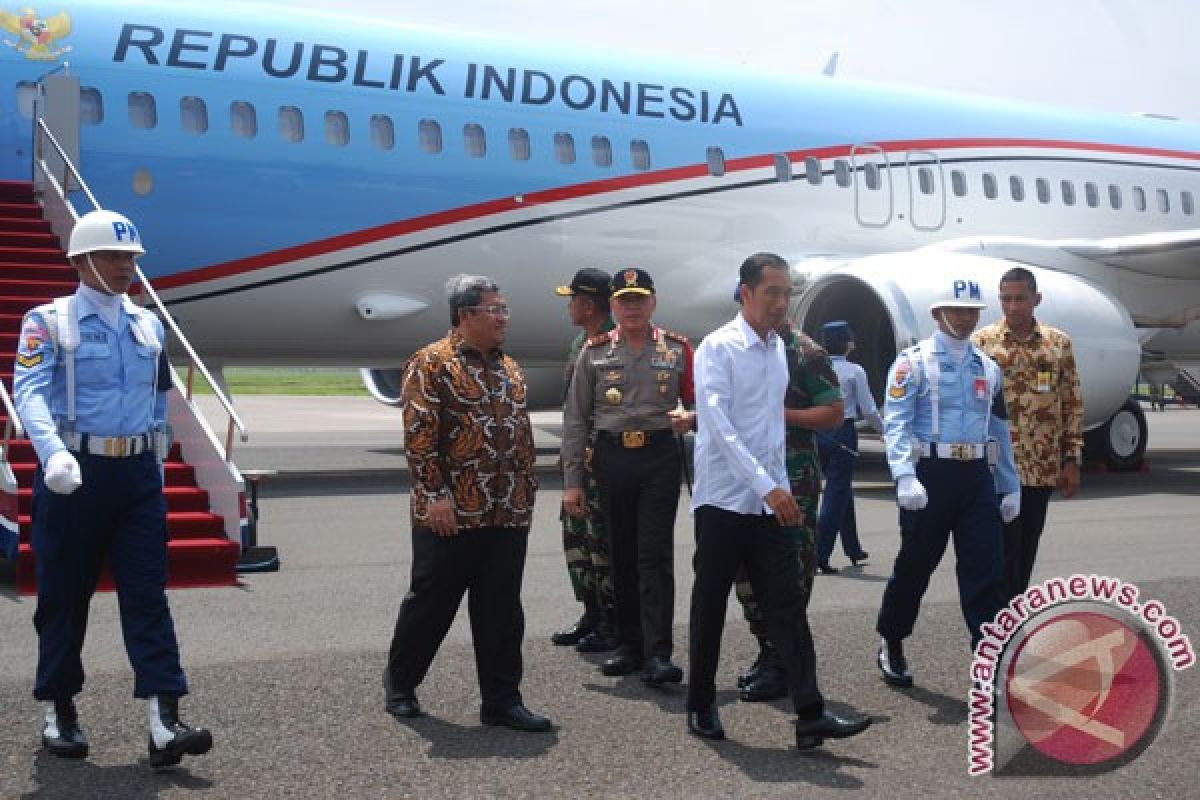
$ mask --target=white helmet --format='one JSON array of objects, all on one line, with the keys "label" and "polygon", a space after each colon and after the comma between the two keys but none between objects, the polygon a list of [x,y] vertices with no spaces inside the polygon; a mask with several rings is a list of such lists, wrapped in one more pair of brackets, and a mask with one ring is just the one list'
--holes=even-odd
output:
[{"label": "white helmet", "polygon": [[70,235],[67,256],[72,257],[98,251],[123,251],[141,255],[145,253],[138,231],[131,221],[119,213],[105,210],[98,210],[87,213],[77,221]]},{"label": "white helmet", "polygon": [[941,297],[930,304],[930,312],[940,308],[952,308],[985,309],[987,304],[983,302],[979,284],[975,281],[958,278],[951,281],[946,292]]}]

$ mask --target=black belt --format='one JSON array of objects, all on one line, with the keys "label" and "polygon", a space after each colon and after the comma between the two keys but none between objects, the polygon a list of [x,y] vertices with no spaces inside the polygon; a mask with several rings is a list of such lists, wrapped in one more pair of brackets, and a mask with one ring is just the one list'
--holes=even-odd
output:
[{"label": "black belt", "polygon": [[597,430],[597,439],[624,449],[636,449],[670,440],[674,434],[670,428],[641,431],[626,431],[618,432]]}]

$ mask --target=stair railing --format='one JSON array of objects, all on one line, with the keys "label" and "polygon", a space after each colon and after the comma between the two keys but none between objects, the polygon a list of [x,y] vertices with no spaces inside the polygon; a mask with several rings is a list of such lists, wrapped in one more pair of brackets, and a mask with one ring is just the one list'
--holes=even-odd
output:
[{"label": "stair railing", "polygon": [[[34,163],[54,191],[53,198],[57,203],[51,221],[60,225],[66,222],[62,212],[69,218],[69,226],[73,227],[79,217],[63,188],[72,177],[94,209],[102,208],[71,160],[39,114],[36,118],[37,132],[35,139]],[[187,338],[180,329],[145,275],[135,263],[136,274],[146,295],[152,300],[162,319],[181,345],[189,358],[185,395],[188,400],[192,400],[192,381],[194,372],[199,371],[209,385],[214,395],[228,416],[224,453],[225,461],[231,463],[235,428],[242,442],[249,440],[246,426]],[[54,176],[44,157],[44,142],[48,142],[65,165],[62,184]],[[6,393],[4,400],[11,421],[16,419]]]},{"label": "stair railing", "polygon": [[0,451],[0,460],[7,461],[7,443],[15,439],[24,439],[24,429],[18,416],[13,402],[3,382],[0,380],[0,400],[3,404],[4,412],[7,418],[3,443],[3,451]]}]

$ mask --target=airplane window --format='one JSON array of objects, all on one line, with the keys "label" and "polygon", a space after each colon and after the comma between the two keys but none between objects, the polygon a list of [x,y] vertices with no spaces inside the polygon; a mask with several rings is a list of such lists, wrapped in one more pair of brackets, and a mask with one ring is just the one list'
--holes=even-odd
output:
[{"label": "airplane window", "polygon": [[1085,196],[1087,205],[1091,208],[1096,208],[1099,204],[1099,193],[1097,185],[1091,182],[1085,182]]},{"label": "airplane window", "polygon": [[184,96],[180,101],[181,126],[187,132],[195,134],[202,134],[208,131],[209,124],[207,109],[205,102],[202,98],[191,96]]},{"label": "airplane window", "polygon": [[529,134],[525,129],[517,128],[513,128],[509,130],[508,137],[510,156],[513,160],[526,161],[530,159],[531,155],[531,148]]},{"label": "airplane window", "polygon": [[349,141],[349,128],[348,119],[345,113],[338,111],[327,111],[324,116],[325,138],[328,143],[337,146],[345,146]]},{"label": "airplane window", "polygon": [[793,176],[792,169],[792,165],[790,160],[785,154],[776,154],[774,157],[774,162],[777,182],[787,182],[791,181]]},{"label": "airplane window", "polygon": [[141,91],[129,92],[128,101],[128,110],[130,123],[136,128],[151,129],[157,126],[157,115],[155,98],[151,93]]},{"label": "airplane window", "polygon": [[394,124],[391,118],[385,115],[375,114],[370,117],[370,132],[373,146],[382,150],[390,150],[394,148],[395,140]]},{"label": "airplane window", "polygon": [[1136,210],[1140,212],[1146,211],[1147,207],[1147,203],[1144,188],[1135,185],[1131,190],[1133,201],[1133,205]]},{"label": "airplane window", "polygon": [[19,81],[16,85],[16,93],[18,113],[24,118],[29,119],[33,118],[35,102],[38,91],[36,82],[30,81]]},{"label": "airplane window", "polygon": [[610,167],[612,164],[612,155],[611,142],[607,137],[601,136],[592,136],[591,143],[592,158],[594,165],[602,167]]},{"label": "airplane window", "polygon": [[418,131],[419,145],[422,151],[428,154],[438,154],[443,150],[441,126],[436,120],[422,119],[418,125]]},{"label": "airplane window", "polygon": [[231,130],[238,136],[244,138],[254,138],[257,133],[257,116],[255,106],[249,102],[239,101],[233,101],[230,107],[230,118]]},{"label": "airplane window", "polygon": [[1194,215],[1194,201],[1192,193],[1189,191],[1181,191],[1181,207],[1183,214],[1190,216]]},{"label": "airplane window", "polygon": [[1068,180],[1062,180],[1060,185],[1063,203],[1068,206],[1072,206],[1075,205],[1076,199],[1074,183]]},{"label": "airplane window", "polygon": [[555,160],[561,164],[575,164],[576,158],[574,139],[572,135],[568,133],[559,132],[554,135]]},{"label": "airplane window", "polygon": [[1048,181],[1043,178],[1037,178],[1035,182],[1036,191],[1039,202],[1043,203],[1047,203],[1051,202],[1051,194]]},{"label": "airplane window", "polygon": [[878,190],[881,185],[881,180],[879,166],[873,163],[865,163],[863,169],[864,183],[869,190]]},{"label": "airplane window", "polygon": [[805,157],[805,176],[808,182],[812,185],[820,185],[823,180],[823,174],[820,160],[815,157]]},{"label": "airplane window", "polygon": [[1025,195],[1023,181],[1021,177],[1015,175],[1010,177],[1010,191],[1013,202],[1023,202]]},{"label": "airplane window", "polygon": [[928,167],[920,167],[918,170],[918,181],[920,190],[922,194],[930,195],[934,193],[934,177],[932,169]]},{"label": "airplane window", "polygon": [[955,196],[962,197],[967,195],[967,183],[965,174],[960,170],[952,170],[951,175],[952,190]]},{"label": "airplane window", "polygon": [[635,170],[649,170],[651,165],[649,145],[645,140],[635,139],[630,142],[631,157],[632,165]]},{"label": "airplane window", "polygon": [[486,141],[484,129],[480,124],[468,123],[463,127],[464,142],[466,154],[470,157],[475,158],[483,158],[486,154]]},{"label": "airplane window", "polygon": [[1156,194],[1157,208],[1162,213],[1169,213],[1170,207],[1168,194],[1166,190],[1162,189],[1157,189],[1155,193]]},{"label": "airplane window", "polygon": [[97,125],[103,121],[103,100],[99,90],[92,87],[80,87],[80,119],[82,124]]},{"label": "airplane window", "polygon": [[835,181],[838,186],[844,188],[849,186],[851,182],[850,170],[848,162],[842,159],[836,159],[834,165]]},{"label": "airplane window", "polygon": [[1122,194],[1119,186],[1112,184],[1110,184],[1108,188],[1109,199],[1110,205],[1113,210],[1120,210],[1122,207]]},{"label": "airplane window", "polygon": [[278,114],[278,121],[280,134],[285,141],[296,143],[304,140],[304,119],[302,110],[293,106],[280,106]]},{"label": "airplane window", "polygon": [[995,175],[991,173],[983,173],[982,177],[983,191],[986,198],[995,200],[998,196],[998,187]]}]

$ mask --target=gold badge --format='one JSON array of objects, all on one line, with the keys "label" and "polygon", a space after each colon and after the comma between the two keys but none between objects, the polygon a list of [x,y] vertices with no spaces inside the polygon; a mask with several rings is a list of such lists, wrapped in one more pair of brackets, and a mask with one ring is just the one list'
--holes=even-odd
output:
[{"label": "gold badge", "polygon": [[669,384],[663,383],[658,384],[658,390],[659,394],[665,397],[669,394],[671,388]]},{"label": "gold badge", "polygon": [[620,390],[614,387],[607,390],[605,394],[606,401],[611,405],[617,405],[621,402],[622,394]]},{"label": "gold badge", "polygon": [[902,386],[891,386],[888,391],[889,396],[895,399],[902,399],[906,396],[907,390]]},{"label": "gold badge", "polygon": [[624,272],[623,278],[627,287],[636,287],[638,278],[638,274],[636,270],[630,269]]},{"label": "gold badge", "polygon": [[609,370],[604,375],[604,380],[607,382],[615,382],[620,380],[622,375],[621,371],[615,370]]},{"label": "gold badge", "polygon": [[657,372],[656,379],[660,382],[667,382],[671,380],[673,373],[669,372]]}]

